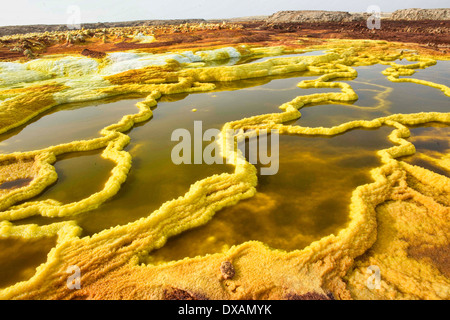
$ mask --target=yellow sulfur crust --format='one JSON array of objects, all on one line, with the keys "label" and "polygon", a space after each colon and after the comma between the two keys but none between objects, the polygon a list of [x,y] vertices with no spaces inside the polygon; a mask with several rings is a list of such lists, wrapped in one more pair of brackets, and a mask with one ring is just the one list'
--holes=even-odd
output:
[{"label": "yellow sulfur crust", "polygon": [[[299,119],[301,108],[309,104],[346,103],[357,100],[358,96],[350,84],[333,80],[357,78],[357,73],[353,66],[381,63],[391,66],[383,72],[391,82],[410,82],[435,88],[450,96],[450,89],[444,85],[402,76],[411,76],[416,68],[425,68],[437,63],[431,58],[398,53],[389,56],[370,52],[380,42],[352,41],[351,46],[343,41],[340,45],[333,42],[329,45],[335,51],[320,56],[275,58],[262,62],[232,66],[192,68],[172,61],[165,67],[153,66],[102,77],[89,89],[76,87],[76,83],[60,79],[53,85],[47,85],[33,95],[33,87],[0,90],[0,97],[13,97],[3,101],[1,110],[7,117],[0,130],[4,132],[27,121],[34,115],[63,101],[80,101],[127,93],[140,93],[148,96],[136,105],[140,112],[125,116],[117,123],[102,129],[100,137],[84,141],[76,141],[39,150],[0,156],[0,163],[9,163],[14,179],[25,177],[34,179],[26,186],[0,194],[1,211],[0,238],[26,238],[58,237],[56,245],[31,279],[0,290],[0,299],[73,299],[164,299],[169,290],[183,290],[193,297],[207,297],[211,299],[285,299],[291,294],[301,295],[312,292],[325,295],[331,292],[336,299],[450,299],[450,277],[431,257],[449,246],[446,236],[450,227],[448,204],[438,203],[434,194],[449,198],[450,184],[449,178],[395,159],[415,153],[415,146],[406,140],[410,136],[409,126],[435,122],[450,124],[450,113],[395,114],[371,120],[356,120],[329,128],[286,125],[287,121]],[[234,162],[235,173],[215,175],[193,183],[186,195],[165,203],[147,217],[126,225],[114,227],[89,237],[80,238],[81,230],[74,222],[55,223],[45,226],[30,225],[16,226],[13,221],[37,215],[48,217],[70,217],[93,210],[116,194],[127,177],[132,161],[130,154],[124,150],[130,138],[124,133],[138,123],[150,119],[159,98],[167,94],[213,91],[216,82],[233,81],[302,71],[317,75],[317,79],[300,81],[299,88],[337,88],[341,91],[300,96],[281,105],[279,113],[259,115],[223,124],[221,136],[225,136],[228,129],[277,129],[281,134],[334,136],[355,129],[393,127],[389,139],[395,146],[378,152],[383,165],[370,172],[374,182],[356,188],[352,194],[348,225],[338,233],[329,235],[301,250],[286,252],[272,249],[257,241],[252,241],[230,248],[227,252],[187,259],[158,266],[143,264],[150,252],[165,245],[167,239],[190,229],[206,224],[221,209],[255,195],[258,182],[256,168],[248,162]],[[113,161],[115,166],[103,189],[83,200],[65,205],[52,200],[18,203],[38,194],[58,178],[52,165],[62,153],[103,149],[102,157]],[[382,285],[380,290],[369,290],[366,286],[366,268],[377,264],[382,270]],[[82,271],[82,289],[74,291],[67,289],[67,267],[77,265]],[[225,261],[231,261],[237,273],[233,279],[223,279],[220,273],[220,264]],[[401,57],[418,63],[406,66],[390,62]],[[260,48],[254,52],[271,54],[273,50]],[[20,111],[19,104],[26,104],[32,111]],[[1,179],[7,181],[6,173],[0,171]]]}]

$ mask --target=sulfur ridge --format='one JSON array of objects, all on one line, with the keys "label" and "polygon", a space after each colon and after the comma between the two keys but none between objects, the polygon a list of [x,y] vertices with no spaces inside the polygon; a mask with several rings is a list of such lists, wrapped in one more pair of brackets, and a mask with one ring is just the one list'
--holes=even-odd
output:
[{"label": "sulfur ridge", "polygon": [[[301,108],[309,104],[346,103],[359,99],[351,85],[338,79],[356,79],[357,73],[353,66],[381,63],[389,66],[383,73],[391,82],[410,82],[435,88],[450,97],[450,90],[446,85],[410,78],[416,69],[430,67],[436,63],[434,58],[395,51],[395,44],[387,55],[373,49],[386,42],[354,41],[350,43],[329,43],[330,52],[322,55],[279,58],[248,64],[212,67],[191,65],[193,61],[178,61],[172,54],[165,62],[127,70],[111,74],[104,74],[110,62],[72,61],[50,77],[49,70],[55,70],[58,58],[41,61],[28,66],[28,70],[44,74],[39,80],[22,83],[20,88],[9,85],[18,81],[5,81],[0,90],[1,133],[28,122],[34,116],[62,103],[93,100],[121,94],[138,93],[147,97],[136,104],[138,111],[101,130],[100,137],[53,146],[40,150],[0,155],[0,165],[8,169],[1,173],[1,182],[27,178],[32,180],[25,186],[0,193],[0,238],[36,239],[57,236],[57,243],[31,279],[0,290],[1,299],[70,299],[74,298],[109,299],[164,299],[168,290],[183,290],[194,296],[203,296],[213,299],[285,299],[291,294],[331,294],[339,299],[448,299],[450,295],[450,281],[447,274],[424,257],[448,248],[448,203],[438,203],[432,192],[449,195],[449,178],[396,159],[416,152],[414,145],[406,140],[410,134],[408,126],[437,122],[449,125],[450,113],[395,114],[371,120],[357,120],[330,127],[305,127],[285,123],[301,118]],[[160,96],[169,94],[214,91],[216,83],[292,73],[307,72],[318,78],[299,82],[299,88],[337,88],[341,91],[299,96],[281,105],[279,113],[265,114],[226,123],[221,130],[222,143],[229,129],[254,130],[255,134],[264,129],[278,130],[280,134],[334,136],[354,129],[392,127],[389,139],[395,146],[377,152],[383,164],[371,172],[373,182],[356,188],[353,192],[349,212],[350,222],[343,230],[312,243],[304,249],[288,252],[272,249],[260,242],[252,241],[230,248],[227,252],[187,259],[156,266],[141,263],[151,252],[164,246],[168,238],[207,223],[221,209],[255,195],[258,181],[255,167],[246,161],[234,161],[235,172],[211,176],[194,183],[186,194],[164,204],[146,217],[126,225],[117,226],[88,237],[81,237],[81,228],[69,220],[48,225],[15,225],[14,221],[37,215],[52,218],[70,218],[98,207],[117,193],[126,179],[133,160],[124,149],[130,139],[126,133],[137,123],[149,120]],[[52,200],[27,202],[58,179],[53,165],[60,154],[103,149],[102,157],[114,162],[115,166],[103,189],[80,201],[64,204]],[[366,268],[371,265],[380,265],[384,271],[380,290],[368,290],[366,284]],[[67,267],[77,265],[82,271],[82,289],[74,291],[67,289]],[[220,267],[223,261],[231,261],[238,274],[233,280],[220,278]],[[392,61],[402,57],[416,63],[405,66]],[[264,48],[247,48],[246,54],[266,52]],[[217,53],[223,58],[224,52],[239,52],[228,49]],[[425,236],[417,235],[424,227]],[[407,218],[410,224],[401,224]],[[267,48],[268,55],[274,50]]]}]

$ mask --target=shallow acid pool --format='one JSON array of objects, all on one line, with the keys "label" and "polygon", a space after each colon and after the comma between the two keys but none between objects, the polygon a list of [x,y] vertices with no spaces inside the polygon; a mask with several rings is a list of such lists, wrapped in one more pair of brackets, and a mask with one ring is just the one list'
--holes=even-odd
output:
[{"label": "shallow acid pool", "polygon": [[444,165],[440,160],[442,160],[450,150],[450,127],[437,123],[432,123],[419,127],[410,127],[411,136],[408,140],[416,146],[416,152],[413,156],[403,157],[400,159],[414,165],[416,165],[427,169],[439,174],[450,177],[450,167]]},{"label": "shallow acid pool", "polygon": [[47,255],[56,244],[56,239],[53,237],[49,238],[44,238],[36,240],[12,239],[0,239],[0,289],[14,284],[17,282],[27,280],[34,275],[38,266],[47,260]]},{"label": "shallow acid pool", "polygon": [[372,182],[369,170],[381,165],[375,151],[392,146],[387,137],[393,128],[385,127],[375,130],[355,130],[334,137],[280,136],[280,147],[279,170],[276,175],[259,176],[258,193],[253,198],[243,201],[232,207],[226,208],[217,213],[212,220],[205,225],[186,232],[169,240],[165,246],[151,254],[147,262],[156,264],[169,261],[226,251],[233,245],[238,245],[250,240],[261,241],[273,248],[289,251],[303,248],[311,243],[329,234],[336,233],[345,226],[348,221],[349,204],[352,192],[357,186]]},{"label": "shallow acid pool", "polygon": [[14,129],[0,136],[0,153],[8,153],[20,151],[25,151],[38,150],[51,146],[70,142],[76,140],[86,140],[99,137],[100,130],[107,126],[120,120],[124,115],[136,113],[139,111],[134,104],[143,98],[130,100],[119,100],[117,98],[84,103],[75,103],[60,105],[37,117],[27,124]]},{"label": "shallow acid pool", "polygon": [[[355,80],[349,81],[342,81],[350,84],[358,95],[358,100],[348,104],[324,104],[308,106],[304,106],[300,111],[303,116],[294,123],[301,126],[313,127],[320,126],[329,127],[350,121],[359,120],[369,120],[394,114],[407,114],[425,112],[447,112],[450,110],[448,97],[444,93],[437,89],[427,86],[411,83],[394,83],[388,80],[387,77],[381,74],[388,66],[380,65],[375,65],[371,66],[357,67],[358,76]],[[428,69],[428,73],[434,72],[436,75],[445,74],[444,70],[440,69],[430,70],[437,67],[435,66],[426,69],[422,69],[417,72],[418,75]],[[303,89],[302,94],[308,94],[315,93],[311,89]]]},{"label": "shallow acid pool", "polygon": [[[168,240],[167,244],[150,255],[147,262],[156,264],[201,255],[216,253],[250,240],[258,240],[273,248],[288,251],[300,249],[325,236],[347,227],[351,194],[357,187],[372,182],[370,170],[381,165],[377,151],[391,147],[392,143],[387,138],[394,128],[385,126],[374,130],[357,129],[335,136],[281,135],[279,142],[279,172],[272,176],[258,176],[257,195],[217,212],[213,219],[203,226],[190,230]],[[150,120],[136,125],[127,133],[131,141],[125,149],[133,157],[132,168],[118,193],[97,209],[72,217],[83,230],[83,236],[89,236],[112,227],[129,223],[148,216],[166,202],[184,195],[195,182],[215,174],[234,172],[234,167],[226,164],[173,164],[171,152],[176,143],[170,140],[175,129],[187,129],[193,135],[194,121],[201,121],[203,131],[213,128],[220,129],[227,122],[257,115],[282,112],[277,107],[301,95],[326,92],[338,92],[338,89],[302,89],[296,86],[302,80],[318,78],[308,73],[292,73],[281,77],[268,77],[231,82],[217,83],[214,91],[203,93],[166,95],[160,98]],[[333,104],[307,105],[300,109],[302,117],[288,124],[309,127],[330,127],[354,120],[369,120],[397,113],[449,112],[448,97],[437,89],[412,83],[392,83],[381,73],[387,66],[375,65],[366,67],[357,67],[358,78],[337,80],[349,83],[359,96],[358,100],[348,104]],[[40,149],[71,141],[98,137],[102,128],[118,121],[124,115],[137,113],[136,102],[141,101],[137,96],[122,100],[100,101],[96,103],[59,106],[30,123],[1,136],[0,152],[5,153]],[[54,199],[65,204],[81,200],[102,189],[115,164],[101,157],[103,148],[96,151],[72,153],[59,157],[54,165],[59,180],[31,201]],[[434,66],[416,73],[426,78],[445,79],[445,71]],[[14,222],[18,224],[36,223],[42,225],[69,219],[33,217]],[[439,133],[421,127],[411,129],[413,136],[425,133],[430,137]],[[418,153],[435,146],[426,144],[425,140],[416,140]],[[432,164],[426,168],[434,171]]]}]

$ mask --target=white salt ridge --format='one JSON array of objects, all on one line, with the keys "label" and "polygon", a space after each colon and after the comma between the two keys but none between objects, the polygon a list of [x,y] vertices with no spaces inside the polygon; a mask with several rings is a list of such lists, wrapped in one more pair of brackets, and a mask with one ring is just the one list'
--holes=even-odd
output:
[{"label": "white salt ridge", "polygon": [[140,42],[141,43],[150,43],[155,41],[155,37],[151,35],[147,35],[147,36],[141,33],[138,33],[134,38],[134,40],[136,40]]},{"label": "white salt ridge", "polygon": [[111,75],[131,70],[140,69],[148,66],[155,65],[165,65],[167,62],[162,58],[159,55],[147,54],[121,53],[108,54],[109,64],[101,70],[101,74],[106,75]]},{"label": "white salt ridge", "polygon": [[7,72],[21,71],[26,69],[26,67],[24,64],[11,62],[0,62],[0,73]]},{"label": "white salt ridge", "polygon": [[0,86],[44,80],[52,78],[73,78],[97,75],[101,76],[118,74],[126,71],[139,69],[151,66],[159,66],[166,65],[169,60],[174,60],[181,64],[208,62],[219,60],[230,59],[234,63],[241,57],[240,53],[235,48],[229,47],[213,50],[199,51],[194,54],[191,50],[181,53],[154,54],[148,53],[141,53],[119,52],[109,53],[107,59],[107,65],[100,70],[98,60],[85,57],[69,56],[56,59],[49,58],[33,60],[25,63],[15,62],[0,62]]},{"label": "white salt ridge", "polygon": [[75,102],[79,102],[95,100],[105,98],[112,95],[111,94],[101,93],[97,89],[108,87],[110,86],[110,83],[101,76],[97,74],[95,75],[91,75],[87,77],[66,79],[63,82],[63,84],[70,87],[62,91],[54,93],[53,97],[58,104]]},{"label": "white salt ridge", "polygon": [[99,72],[98,71],[99,63],[93,59],[81,57],[68,56],[63,58],[57,59],[43,59],[33,60],[25,63],[28,69],[38,71],[58,77],[67,77],[82,76]]},{"label": "white salt ridge", "polygon": [[51,76],[47,74],[34,70],[28,70],[26,65],[21,63],[7,62],[0,62],[0,86],[7,86],[16,84],[21,83],[25,83],[43,80],[51,78]]},{"label": "white salt ridge", "polygon": [[131,60],[140,58],[140,55],[136,53],[124,52],[111,52],[113,53],[109,53],[107,59],[108,59],[110,63],[115,63],[123,61]]},{"label": "white salt ridge", "polygon": [[182,53],[156,54],[123,53],[112,53],[108,54],[108,58],[111,63],[100,72],[105,75],[111,75],[131,70],[139,69],[150,66],[157,66],[166,65],[169,60],[174,60],[181,64],[189,63],[202,62],[227,59],[237,59],[241,57],[241,54],[235,48],[230,47],[213,50],[199,51],[195,54],[191,51],[187,51]]},{"label": "white salt ridge", "polygon": [[241,56],[240,52],[234,48],[232,47],[225,47],[227,48],[223,48],[214,50],[201,51],[197,53],[202,59],[202,61],[207,61],[220,60],[232,58],[240,58]]}]

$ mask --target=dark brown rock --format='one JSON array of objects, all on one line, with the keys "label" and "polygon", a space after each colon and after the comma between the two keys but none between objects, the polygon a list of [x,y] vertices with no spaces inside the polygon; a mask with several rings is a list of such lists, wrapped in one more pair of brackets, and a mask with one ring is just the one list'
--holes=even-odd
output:
[{"label": "dark brown rock", "polygon": [[87,56],[92,58],[101,59],[105,57],[106,55],[106,53],[92,50],[88,49],[84,49],[81,53],[82,55]]},{"label": "dark brown rock", "polygon": [[304,294],[289,293],[286,297],[287,300],[335,300],[333,294],[329,293],[326,295],[315,292],[308,292]]},{"label": "dark brown rock", "polygon": [[220,267],[221,272],[224,279],[228,280],[232,279],[235,275],[235,271],[233,266],[231,262],[227,261],[226,261],[222,263]]},{"label": "dark brown rock", "polygon": [[169,289],[164,289],[163,294],[164,300],[209,300],[207,297],[201,294],[195,293],[191,293],[187,291],[176,288],[167,288]]}]

